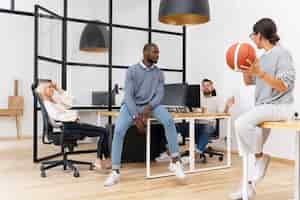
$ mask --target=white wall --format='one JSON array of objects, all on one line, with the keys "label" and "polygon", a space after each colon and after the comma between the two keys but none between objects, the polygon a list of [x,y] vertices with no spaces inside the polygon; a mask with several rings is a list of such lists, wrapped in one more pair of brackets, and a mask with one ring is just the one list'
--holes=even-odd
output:
[{"label": "white wall", "polygon": [[[7,108],[7,98],[9,95],[13,95],[13,80],[16,79],[20,80],[19,87],[19,95],[25,96],[24,97],[25,102],[24,115],[21,122],[22,125],[21,132],[27,135],[32,135],[32,118],[33,102],[30,87],[33,81],[33,59],[34,51],[33,53],[34,42],[33,38],[34,34],[33,29],[34,25],[34,21],[32,17],[27,17],[0,13],[0,23],[3,28],[0,34],[0,38],[1,46],[0,50],[1,60],[1,66],[2,72],[0,75],[0,89],[1,93],[0,98],[0,108]],[[0,136],[15,136],[16,134],[15,120],[11,118],[7,118],[1,117],[0,122]],[[16,9],[31,12],[34,10],[34,1],[32,0],[25,1],[16,1]],[[47,2],[42,0],[38,2],[47,7],[53,9],[57,12],[59,12],[60,2],[59,0],[52,0]],[[9,0],[1,0],[0,8],[10,8]],[[49,73],[53,75],[53,71]]]},{"label": "white wall", "polygon": [[[300,59],[297,53],[300,47],[297,45],[300,28],[296,26],[296,19],[299,18],[298,9],[300,3],[290,0],[286,1],[258,0],[247,1],[235,0],[230,1],[220,0],[218,1],[210,1],[212,18],[208,24],[189,27],[187,37],[188,41],[187,48],[187,80],[191,83],[199,83],[204,76],[215,80],[218,93],[225,97],[233,95],[237,96],[238,105],[232,110],[235,117],[240,113],[250,108],[252,104],[253,89],[244,87],[240,75],[229,70],[225,63],[225,51],[233,42],[242,41],[250,42],[248,36],[255,21],[262,17],[272,17],[278,25],[283,45],[287,47],[293,54],[296,68],[300,63]],[[32,135],[32,97],[30,91],[30,85],[33,79],[33,18],[29,17],[17,16],[0,13],[0,24],[5,28],[0,33],[1,46],[0,50],[2,69],[0,76],[0,107],[7,107],[7,96],[12,95],[13,81],[16,78],[20,80],[20,94],[25,97],[25,112],[22,121],[22,134]],[[68,86],[77,99],[77,103],[90,104],[90,95],[92,90],[104,90],[108,87],[104,69],[84,69],[77,67],[68,68]],[[147,33],[114,29],[113,37],[114,53],[114,64],[129,65],[137,62],[142,57],[141,49],[147,40]],[[126,24],[147,27],[147,0],[126,0],[114,4],[114,23]],[[161,51],[160,63],[162,67],[173,67],[177,69],[181,67],[181,40],[176,36],[168,37],[158,34],[153,34],[153,41],[159,44]],[[78,48],[80,35],[84,24],[69,23],[68,39],[68,57],[73,61],[80,61],[104,64],[108,62],[107,54],[90,54],[79,52]],[[89,4],[80,0],[72,0],[69,6],[69,16],[108,21],[107,5],[106,1],[89,0]],[[42,44],[39,50],[41,54],[60,57],[61,42],[60,25],[50,21],[41,24],[40,40]],[[274,131],[265,149],[273,155],[293,159],[294,134],[287,131]],[[59,65],[41,63],[40,77],[50,77],[59,82],[60,78]],[[0,122],[0,136],[12,136],[16,134],[14,119],[2,118]],[[158,23],[158,12],[159,0],[153,0],[153,28],[160,29],[181,31],[180,27],[166,25]],[[62,1],[56,0],[41,0],[38,2],[62,15]],[[20,10],[33,11],[34,0],[23,1],[19,0],[15,7]],[[125,73],[121,70],[113,70],[113,82],[124,83]],[[174,73],[165,73],[167,82],[177,82],[181,80],[180,74]],[[296,103],[299,108],[299,73],[298,73],[297,87],[295,91]],[[91,115],[84,116],[93,122],[95,116]],[[8,7],[9,3],[1,1],[1,7]]]},{"label": "white wall", "polygon": [[[12,95],[13,89],[13,79],[20,79],[20,95],[25,96],[25,111],[22,121],[22,131],[23,135],[32,135],[33,103],[30,86],[33,81],[33,35],[34,21],[32,17],[17,16],[0,13],[0,24],[5,28],[0,33],[0,40],[1,44],[0,53],[4,72],[0,74],[0,87],[1,91],[0,102],[1,107],[7,107],[7,96]],[[83,68],[82,67],[68,67],[68,90],[76,97],[76,104],[91,104],[91,92],[94,90],[108,90],[108,70],[100,68]],[[130,65],[136,63],[142,59],[142,49],[144,45],[148,40],[148,33],[140,31],[136,31],[113,28],[113,65]],[[130,25],[144,27],[148,26],[148,0],[114,1],[113,23]],[[61,24],[57,21],[45,19],[41,19],[39,24],[40,28],[39,37],[39,55],[61,58]],[[83,53],[79,51],[79,42],[81,33],[84,27],[84,24],[68,22],[68,60],[74,62],[84,62],[102,64],[108,64],[108,54]],[[104,22],[108,22],[108,1],[89,0],[88,2],[80,0],[69,1],[69,16],[75,18],[80,18],[96,20],[100,20]],[[153,34],[153,41],[159,43],[161,50],[161,66],[176,69],[181,68],[182,59],[181,56],[181,41],[180,37],[169,37],[159,34]],[[16,0],[16,9],[26,11],[33,12],[35,2],[61,15],[63,10],[63,1],[59,0],[41,0],[37,1],[31,0]],[[45,62],[41,61],[39,68],[39,78],[50,78],[60,84],[61,76],[60,65]],[[14,136],[16,133],[14,120],[7,118],[1,118],[0,125],[0,136]],[[159,0],[153,0],[153,28],[168,30],[181,31],[182,28],[165,25],[158,24],[158,12]],[[113,84],[118,83],[124,87],[125,70],[114,69],[113,72]],[[177,82],[181,81],[181,73],[167,72],[166,74],[166,82]],[[82,119],[92,123],[96,121],[95,114],[82,112]],[[1,8],[9,8],[9,0],[1,0]]]},{"label": "white wall", "polygon": [[[20,80],[19,88],[20,88],[19,94],[24,96],[26,106],[24,112],[25,118],[22,118],[22,132],[28,132],[32,130],[31,128],[32,124],[30,119],[32,119],[32,99],[30,93],[30,83],[32,83],[33,77],[33,42],[28,42],[23,39],[28,38],[32,38],[34,32],[27,27],[33,27],[33,20],[29,17],[25,17],[9,16],[0,14],[0,24],[5,28],[1,33],[0,40],[1,46],[0,50],[1,60],[1,68],[2,72],[0,75],[0,89],[1,93],[0,98],[1,109],[7,107],[7,98],[9,95],[13,95],[13,80],[16,79]],[[1,117],[0,122],[0,136],[5,135],[15,135],[16,133],[15,120],[11,118],[7,118]]]},{"label": "white wall", "polygon": [[[253,24],[259,19],[263,17],[269,17],[274,19],[278,26],[281,43],[291,51],[293,55],[296,70],[300,63],[300,58],[298,54],[300,50],[299,41],[300,27],[296,25],[300,15],[298,9],[300,5],[300,1],[284,0],[273,1],[271,0],[253,0],[249,1],[235,0],[228,1],[222,0],[217,1],[210,1],[211,11],[211,20],[208,24],[196,26],[192,26],[188,28],[188,55],[187,80],[194,82],[199,82],[202,78],[207,77],[215,81],[219,93],[226,97],[234,94],[237,98],[237,106],[232,110],[235,118],[242,112],[249,109],[253,104],[253,88],[243,86],[241,75],[233,72],[226,67],[225,54],[226,49],[232,44],[239,41],[247,42],[251,42],[248,36],[252,31]],[[272,131],[272,134],[266,146],[266,151],[275,156],[291,159],[293,159],[294,139],[294,134],[290,131]],[[300,105],[299,100],[299,81],[300,75],[298,72],[295,93],[297,109]]]}]

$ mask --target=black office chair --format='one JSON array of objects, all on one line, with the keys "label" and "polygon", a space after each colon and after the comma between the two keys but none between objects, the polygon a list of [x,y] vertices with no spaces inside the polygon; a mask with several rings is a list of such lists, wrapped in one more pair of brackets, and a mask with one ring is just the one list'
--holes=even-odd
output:
[{"label": "black office chair", "polygon": [[[203,163],[206,163],[207,161],[206,156],[205,154],[209,155],[210,159],[211,158],[214,156],[218,156],[218,160],[221,162],[223,161],[224,157],[224,153],[218,151],[213,149],[212,147],[208,146],[204,152],[204,153],[200,155],[200,158]],[[216,130],[213,134],[209,135],[209,144],[213,143],[214,140],[218,140],[220,137],[219,126],[220,128],[220,122],[218,118],[216,121]]]},{"label": "black office chair", "polygon": [[[86,162],[73,160],[68,159],[68,155],[82,153],[91,153],[91,151],[74,151],[74,149],[77,145],[77,141],[85,138],[82,136],[74,135],[73,136],[71,132],[67,132],[64,128],[63,123],[55,122],[50,119],[44,104],[39,94],[35,90],[36,86],[34,83],[32,86],[32,90],[34,98],[36,98],[40,106],[42,115],[43,122],[43,126],[42,143],[45,144],[53,144],[61,147],[62,160],[57,160],[45,161],[41,163],[40,172],[41,170],[41,177],[46,177],[46,170],[59,166],[63,166],[64,171],[68,168],[72,170],[74,177],[79,177],[80,175],[79,171],[75,164],[88,165],[90,170],[93,170],[94,164],[90,162]],[[54,131],[55,128],[60,130],[58,131]]]},{"label": "black office chair", "polygon": [[[215,156],[218,156],[218,160],[221,162],[223,161],[224,157],[224,153],[216,151],[212,147],[208,146],[204,152],[205,153],[200,154],[200,161],[203,163],[207,163],[207,155],[211,158]],[[183,122],[181,123],[177,123],[176,126],[178,131],[181,132],[182,132],[184,140],[185,140],[185,138],[189,137],[189,125],[187,122]],[[219,120],[217,118],[216,125],[216,131],[210,135],[209,136],[209,145],[211,142],[212,144],[214,140],[218,140],[220,136],[219,132],[219,128],[220,124]],[[181,153],[181,156],[187,156],[189,155],[189,151],[185,151]],[[197,133],[195,136],[195,140],[197,141]],[[186,141],[182,142],[185,143],[185,142]]]},{"label": "black office chair", "polygon": [[[201,158],[203,163],[205,163],[207,162],[205,154],[207,154],[212,158],[214,156],[218,156],[219,161],[222,162],[224,158],[224,153],[216,151],[212,147],[208,146],[204,152],[204,154],[200,155]],[[220,137],[220,130],[219,132],[220,126],[220,120],[218,119],[216,119],[216,131],[212,134],[209,137],[209,144],[213,143],[214,140],[218,140]],[[212,94],[212,96],[217,96],[217,93],[215,89],[213,89]]]}]

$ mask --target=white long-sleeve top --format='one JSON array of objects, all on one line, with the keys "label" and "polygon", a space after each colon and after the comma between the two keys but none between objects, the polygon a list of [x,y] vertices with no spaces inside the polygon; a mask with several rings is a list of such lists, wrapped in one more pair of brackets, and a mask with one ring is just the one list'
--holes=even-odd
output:
[{"label": "white long-sleeve top", "polygon": [[[224,102],[222,102],[220,98],[217,96],[212,96],[208,97],[204,96],[201,92],[201,106],[202,108],[206,108],[208,113],[223,113],[225,108]],[[202,124],[211,124],[209,125],[215,126],[216,124],[216,120],[196,120],[197,123]],[[195,110],[198,111],[198,109]]]},{"label": "white long-sleeve top", "polygon": [[79,117],[78,112],[74,110],[70,110],[70,109],[72,106],[73,101],[73,97],[68,95],[66,92],[60,93],[62,94],[56,93],[53,97],[54,102],[47,100],[45,100],[44,103],[45,106],[50,118],[53,120],[57,121],[68,122],[76,121]]}]

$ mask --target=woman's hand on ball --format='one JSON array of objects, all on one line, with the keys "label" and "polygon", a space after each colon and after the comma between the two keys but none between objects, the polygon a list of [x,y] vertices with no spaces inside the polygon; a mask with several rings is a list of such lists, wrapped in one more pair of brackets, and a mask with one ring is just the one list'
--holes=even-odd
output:
[{"label": "woman's hand on ball", "polygon": [[243,66],[243,65],[240,67],[242,72],[250,75],[259,76],[262,72],[260,65],[260,63],[259,59],[255,59],[255,60],[256,61],[252,62],[248,59],[245,61],[250,64],[248,65],[250,66]]}]

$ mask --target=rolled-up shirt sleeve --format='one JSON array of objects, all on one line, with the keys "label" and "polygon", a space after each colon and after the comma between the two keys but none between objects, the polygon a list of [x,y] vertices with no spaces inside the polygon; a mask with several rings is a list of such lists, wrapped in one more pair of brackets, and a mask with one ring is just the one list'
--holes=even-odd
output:
[{"label": "rolled-up shirt sleeve", "polygon": [[294,87],[295,82],[295,78],[296,74],[295,69],[293,65],[293,60],[291,55],[287,52],[286,52],[280,56],[277,63],[276,67],[277,67],[275,76],[277,77],[275,78],[282,80],[288,88],[289,89],[293,87]]}]

